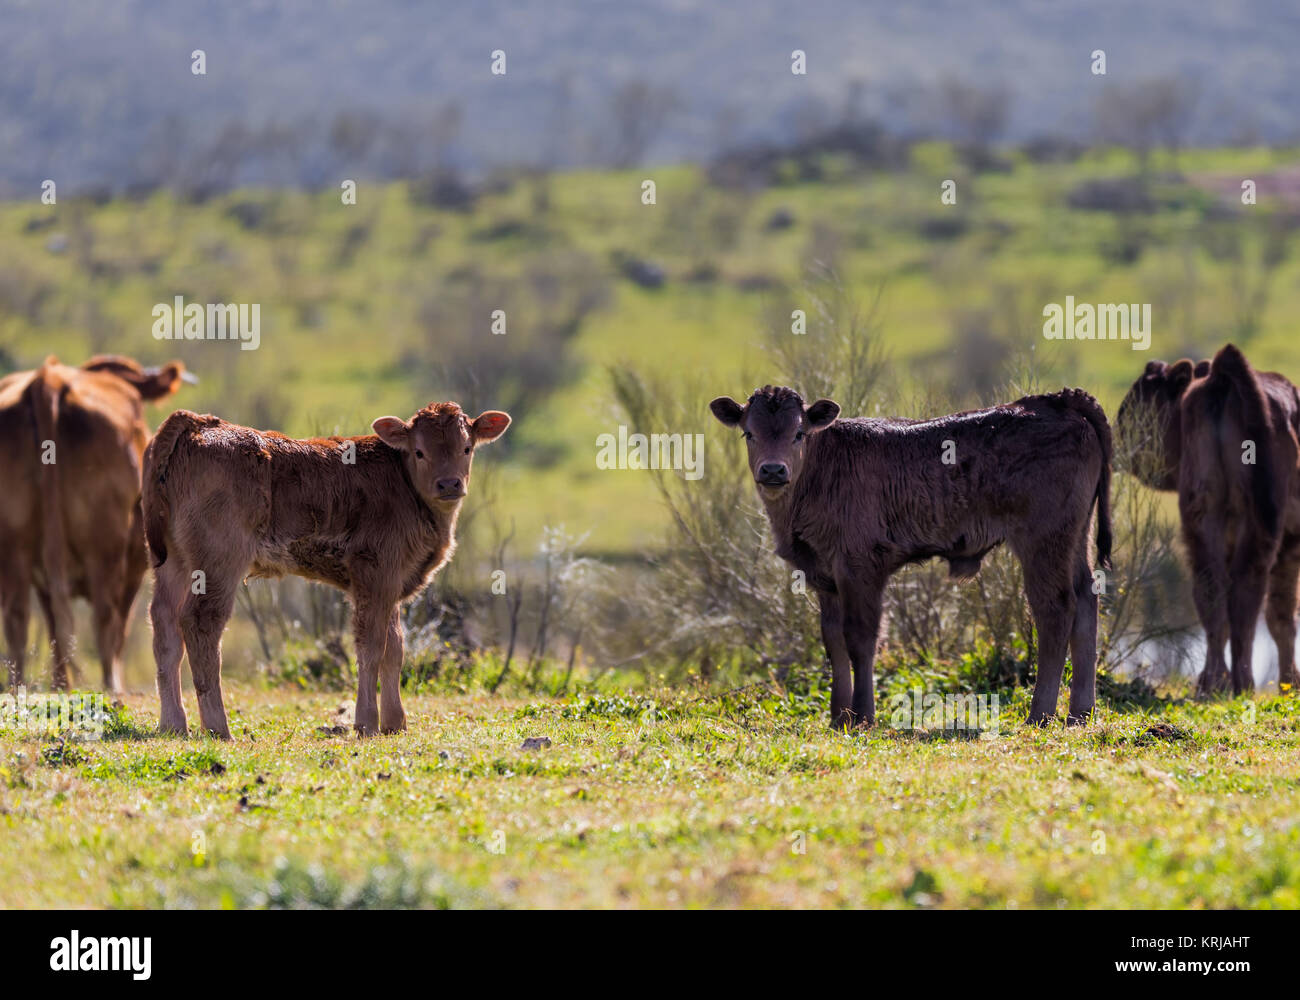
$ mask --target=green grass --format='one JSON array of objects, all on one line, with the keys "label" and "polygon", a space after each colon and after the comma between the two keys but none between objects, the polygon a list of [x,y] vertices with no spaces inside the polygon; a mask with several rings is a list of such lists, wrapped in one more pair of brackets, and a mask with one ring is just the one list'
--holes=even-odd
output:
[{"label": "green grass", "polygon": [[[824,701],[755,688],[727,697],[667,692],[592,693],[566,700],[407,695],[408,734],[367,740],[322,734],[344,697],[237,685],[226,692],[235,739],[230,744],[152,736],[157,699],[131,695],[102,742],[67,745],[0,731],[0,907],[533,906],[584,907],[1300,907],[1300,703],[1292,696],[1199,704],[1170,698],[1144,710],[1106,703],[1089,728],[1021,727],[1028,691],[1004,701],[1000,733],[974,738],[887,729],[845,736],[827,729]],[[550,738],[547,750],[519,749],[530,735]]]}]

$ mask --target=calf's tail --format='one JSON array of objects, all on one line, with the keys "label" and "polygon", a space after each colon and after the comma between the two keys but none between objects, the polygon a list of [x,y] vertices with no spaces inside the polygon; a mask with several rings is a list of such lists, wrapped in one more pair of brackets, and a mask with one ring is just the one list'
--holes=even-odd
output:
[{"label": "calf's tail", "polygon": [[162,566],[167,558],[166,536],[168,520],[170,513],[168,491],[168,468],[178,441],[191,426],[193,415],[182,409],[170,415],[147,446],[144,457],[142,501],[146,537],[154,568]]}]

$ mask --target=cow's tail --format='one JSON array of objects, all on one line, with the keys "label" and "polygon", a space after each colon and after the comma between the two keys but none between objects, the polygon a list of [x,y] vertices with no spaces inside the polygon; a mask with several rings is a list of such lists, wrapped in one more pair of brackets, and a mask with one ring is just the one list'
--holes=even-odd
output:
[{"label": "cow's tail", "polygon": [[179,439],[190,429],[195,415],[186,410],[179,410],[170,415],[147,446],[144,458],[142,501],[146,537],[154,568],[162,566],[167,558],[166,537],[168,520],[170,513],[168,494],[168,474],[170,461]]},{"label": "cow's tail", "polygon": [[56,370],[59,362],[52,356],[47,358],[29,385],[28,395],[36,432],[39,464],[38,487],[43,507],[41,561],[50,608],[55,656],[54,684],[58,688],[68,684],[67,671],[72,668],[71,597],[65,558],[66,538],[63,516],[63,465],[67,460],[65,442],[60,440],[59,428],[64,382]]},{"label": "cow's tail", "polygon": [[1103,409],[1093,396],[1081,389],[1064,390],[1061,395],[1067,407],[1076,411],[1088,421],[1096,435],[1102,451],[1102,464],[1094,496],[1097,507],[1097,530],[1096,539],[1098,564],[1107,569],[1111,568],[1111,553],[1113,541],[1110,496],[1113,454],[1112,432]]},{"label": "cow's tail", "polygon": [[59,433],[62,381],[54,370],[59,361],[52,356],[45,361],[30,384],[30,399],[36,431],[39,461],[39,487],[44,512],[42,540],[42,563],[52,591],[58,591],[66,584],[63,559],[66,543],[63,520],[62,483]]},{"label": "cow's tail", "polygon": [[1275,493],[1272,447],[1272,431],[1268,403],[1255,372],[1241,351],[1234,344],[1227,344],[1219,351],[1211,362],[1205,388],[1211,399],[1219,403],[1215,410],[1222,422],[1227,401],[1234,398],[1240,410],[1242,442],[1231,442],[1232,449],[1240,449],[1246,441],[1254,443],[1254,464],[1242,461],[1240,452],[1234,450],[1227,458],[1227,468],[1239,466],[1248,478],[1247,491],[1261,526],[1268,536],[1275,536],[1280,529],[1281,512]]}]

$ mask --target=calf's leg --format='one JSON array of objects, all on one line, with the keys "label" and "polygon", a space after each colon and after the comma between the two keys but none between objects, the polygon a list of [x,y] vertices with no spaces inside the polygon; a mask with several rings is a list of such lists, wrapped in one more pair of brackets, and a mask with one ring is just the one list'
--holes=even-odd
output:
[{"label": "calf's leg", "polygon": [[1293,691],[1300,691],[1300,678],[1295,661],[1297,585],[1300,574],[1300,535],[1287,535],[1283,540],[1276,559],[1270,572],[1265,613],[1267,625],[1277,647],[1279,670],[1279,689],[1288,684]]},{"label": "calf's leg", "polygon": [[359,736],[373,736],[379,732],[379,712],[377,702],[377,690],[380,666],[382,662],[390,608],[377,608],[372,600],[354,597],[353,623],[358,667],[358,690],[354,721],[354,728]]},{"label": "calf's leg", "polygon": [[1234,694],[1253,692],[1255,686],[1253,672],[1253,642],[1266,591],[1268,576],[1277,548],[1277,541],[1248,531],[1239,539],[1231,560],[1230,573],[1231,584],[1228,595],[1229,641],[1232,666],[1232,685]]},{"label": "calf's leg", "polygon": [[851,662],[843,628],[843,618],[840,600],[837,594],[819,590],[818,596],[821,618],[821,628],[823,640],[831,665],[832,674],[831,705],[832,728],[843,730],[851,728],[853,720],[851,707],[852,689]]},{"label": "calf's leg", "polygon": [[[1086,724],[1094,709],[1096,698],[1097,635],[1098,621],[1098,596],[1093,590],[1093,575],[1085,555],[1081,555],[1076,566],[1074,585],[1075,612],[1070,640],[1071,663],[1072,667],[1069,710],[1066,724]],[[1086,537],[1083,542],[1086,551]]]},{"label": "calf's leg", "polygon": [[1067,647],[1075,628],[1076,608],[1075,584],[1071,574],[1060,566],[1057,546],[1041,544],[1020,558],[1025,582],[1026,593],[1038,632],[1038,656],[1037,675],[1027,723],[1042,726],[1055,718]]},{"label": "calf's leg", "polygon": [[379,662],[380,684],[380,700],[379,713],[380,733],[391,734],[405,731],[407,727],[406,719],[400,696],[400,682],[404,643],[399,610],[394,606],[387,618]]},{"label": "calf's leg", "polygon": [[215,578],[209,574],[206,581],[207,593],[188,594],[182,607],[180,620],[203,727],[209,734],[222,739],[230,739],[226,714],[224,709],[221,684],[221,642],[222,634],[233,610],[237,580]]},{"label": "calf's leg", "polygon": [[188,575],[174,556],[156,570],[154,590],[149,612],[153,633],[153,649],[157,672],[157,685],[161,708],[159,731],[164,734],[186,735],[188,731],[186,715],[181,697],[180,666],[185,649],[180,624],[180,609],[186,597]]},{"label": "calf's leg", "polygon": [[875,720],[873,663],[880,629],[884,580],[871,573],[853,577],[847,573],[835,579],[842,606],[844,640],[853,668],[854,676],[851,710],[852,723],[856,726],[872,726]]},{"label": "calf's leg", "polygon": [[1229,681],[1224,651],[1228,638],[1229,622],[1226,606],[1228,586],[1226,565],[1222,555],[1227,546],[1217,522],[1206,517],[1197,522],[1190,521],[1184,511],[1183,518],[1184,530],[1193,576],[1193,595],[1199,618],[1206,635],[1206,651],[1204,667],[1197,683],[1197,697],[1206,697],[1227,689]]}]

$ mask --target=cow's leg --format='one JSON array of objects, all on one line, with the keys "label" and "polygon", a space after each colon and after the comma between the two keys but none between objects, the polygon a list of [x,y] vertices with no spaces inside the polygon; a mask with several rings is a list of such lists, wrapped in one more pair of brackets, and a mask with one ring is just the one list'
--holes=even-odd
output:
[{"label": "cow's leg", "polygon": [[843,629],[843,616],[838,595],[824,591],[817,591],[820,609],[822,638],[831,664],[832,675],[831,704],[832,728],[846,730],[852,727],[851,699],[853,690],[852,685],[851,661]]},{"label": "cow's leg", "polygon": [[1233,692],[1237,695],[1254,691],[1253,660],[1253,643],[1265,596],[1270,569],[1277,549],[1277,540],[1247,530],[1239,539],[1231,560],[1230,573],[1231,584],[1228,595],[1229,643],[1231,655]]},{"label": "cow's leg", "polygon": [[221,642],[222,634],[233,610],[238,579],[217,577],[214,572],[206,577],[206,593],[188,594],[182,607],[180,621],[190,665],[202,726],[207,733],[222,739],[230,739],[221,686]]},{"label": "cow's leg", "polygon": [[94,619],[98,652],[101,661],[104,690],[112,694],[121,694],[122,682],[120,656],[124,641],[125,625],[115,594],[97,593],[94,602]]},{"label": "cow's leg", "polygon": [[[73,620],[70,588],[67,580],[62,538],[60,534],[46,530],[43,548],[43,560],[46,576],[45,598],[50,629],[54,660],[52,685],[55,689],[66,690],[70,688],[69,672],[75,676]],[[56,511],[49,516],[60,517]]]},{"label": "cow's leg", "polygon": [[390,734],[405,731],[407,726],[400,695],[400,682],[404,643],[399,610],[394,606],[387,619],[379,664],[380,682],[380,696],[379,719],[381,733]]},{"label": "cow's leg", "polygon": [[160,731],[165,734],[187,735],[188,731],[186,716],[181,696],[180,665],[185,650],[180,624],[180,610],[188,592],[187,585],[188,575],[174,555],[155,571],[154,591],[149,613],[153,631],[153,648],[157,671],[157,686],[161,706]]},{"label": "cow's leg", "polygon": [[25,659],[30,609],[31,582],[28,576],[19,569],[16,559],[0,568],[0,605],[3,609],[3,622],[8,661],[7,679],[10,687],[15,688],[24,684]]},{"label": "cow's leg", "polygon": [[873,664],[880,630],[884,584],[883,573],[879,578],[874,572],[860,574],[836,576],[836,584],[842,607],[844,641],[854,672],[851,706],[852,723],[856,726],[872,726],[875,720]]},{"label": "cow's leg", "polygon": [[1074,631],[1076,616],[1075,573],[1061,565],[1059,545],[1038,545],[1023,556],[1019,552],[1028,600],[1038,633],[1038,654],[1037,675],[1027,723],[1037,725],[1045,725],[1056,716],[1057,705],[1068,645]]},{"label": "cow's leg", "polygon": [[90,586],[97,647],[102,666],[104,690],[114,694],[121,693],[121,675],[120,654],[124,640],[125,624],[121,608],[122,573],[127,562],[124,550],[103,553],[90,581]]},{"label": "cow's leg", "polygon": [[1229,681],[1224,651],[1229,631],[1227,609],[1227,568],[1222,555],[1227,547],[1216,521],[1204,517],[1193,523],[1184,514],[1183,525],[1193,577],[1193,595],[1199,618],[1206,635],[1206,650],[1204,667],[1197,683],[1197,697],[1206,697],[1227,689]]},{"label": "cow's leg", "polygon": [[379,715],[376,696],[379,668],[387,630],[389,613],[387,609],[377,610],[374,603],[363,598],[354,598],[354,611],[353,620],[358,668],[358,689],[354,720],[354,728],[359,736],[373,736],[379,732]]},{"label": "cow's leg", "polygon": [[122,622],[122,634],[118,652],[123,648],[132,623],[133,609],[143,578],[148,567],[148,554],[143,540],[144,534],[140,505],[137,501],[134,511],[123,564],[125,570],[121,578],[121,585],[118,591],[117,603]]},{"label": "cow's leg", "polygon": [[1277,647],[1279,668],[1279,689],[1288,684],[1292,691],[1300,691],[1300,678],[1295,661],[1297,585],[1300,574],[1300,535],[1286,535],[1283,540],[1276,559],[1270,572],[1265,613],[1267,625]]},{"label": "cow's leg", "polygon": [[1076,564],[1074,583],[1075,611],[1070,642],[1071,663],[1072,667],[1069,710],[1066,724],[1082,724],[1087,722],[1095,706],[1096,688],[1098,611],[1098,596],[1094,591],[1094,580],[1086,555],[1086,533],[1079,558]]}]

